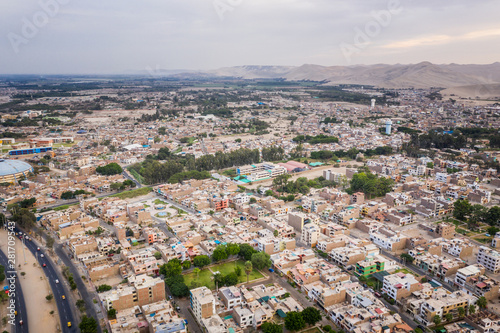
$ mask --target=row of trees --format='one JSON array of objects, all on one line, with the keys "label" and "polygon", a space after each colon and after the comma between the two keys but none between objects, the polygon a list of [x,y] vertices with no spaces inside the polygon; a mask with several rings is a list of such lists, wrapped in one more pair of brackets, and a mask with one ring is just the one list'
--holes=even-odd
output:
[{"label": "row of trees", "polygon": [[339,159],[347,157],[351,159],[355,159],[358,153],[362,153],[366,156],[371,157],[369,156],[384,155],[389,155],[393,154],[393,148],[388,146],[381,146],[383,147],[378,147],[374,149],[361,150],[355,149],[357,148],[352,148],[347,151],[342,150],[332,151],[326,150],[311,152],[311,159],[328,160],[332,160],[336,161]]},{"label": "row of trees", "polygon": [[259,163],[260,159],[260,154],[258,149],[251,150],[243,148],[231,152],[225,153],[219,151],[213,155],[204,155],[196,159],[191,155],[184,157],[179,157],[163,151],[161,154],[161,159],[165,159],[165,163],[161,163],[156,159],[160,159],[160,153],[155,156],[150,156],[142,163],[135,164],[131,168],[144,178],[144,181],[148,184],[153,184],[167,182],[176,182],[189,178],[203,179],[208,177],[207,171],[216,170],[249,164]]},{"label": "row of trees", "polygon": [[453,216],[457,219],[461,221],[467,221],[469,229],[474,229],[478,227],[479,223],[486,223],[492,226],[499,225],[500,223],[500,206],[494,206],[488,209],[488,208],[482,205],[478,204],[473,205],[466,199],[462,199],[455,201],[454,206]]},{"label": "row of trees", "polygon": [[295,142],[299,142],[303,143],[306,142],[311,144],[328,143],[338,143],[339,141],[338,137],[323,135],[325,134],[320,134],[316,136],[302,135],[297,136],[291,140]]},{"label": "row of trees", "polygon": [[287,313],[285,320],[285,328],[290,331],[299,331],[303,329],[308,325],[314,325],[322,319],[321,312],[317,309],[313,307],[306,307],[303,311],[299,312],[292,311]]},{"label": "row of trees", "polygon": [[278,176],[273,179],[273,185],[276,190],[281,193],[285,193],[296,194],[294,193],[308,194],[311,188],[321,188],[331,186],[336,186],[336,183],[332,181],[329,181],[322,177],[315,179],[309,180],[305,177],[301,177],[294,181],[289,182],[288,180],[292,177],[288,174],[284,174]]},{"label": "row of trees", "polygon": [[266,147],[262,148],[262,156],[263,160],[268,161],[279,161],[284,159],[285,158],[284,149],[281,147],[276,146],[272,146],[270,147]]}]

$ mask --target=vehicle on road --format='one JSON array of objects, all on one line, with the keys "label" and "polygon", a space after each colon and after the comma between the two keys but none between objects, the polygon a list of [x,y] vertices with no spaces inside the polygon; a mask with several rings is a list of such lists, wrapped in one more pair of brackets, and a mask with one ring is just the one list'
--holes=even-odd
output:
[{"label": "vehicle on road", "polygon": [[43,258],[44,256],[43,252],[41,255],[40,253],[40,257]]},{"label": "vehicle on road", "polygon": [[37,247],[37,251],[40,251],[40,247]]},{"label": "vehicle on road", "polygon": [[374,295],[379,298],[382,296],[379,292],[375,292]]},{"label": "vehicle on road", "polygon": [[59,280],[57,278],[55,281],[56,284],[59,284]]},{"label": "vehicle on road", "polygon": [[273,273],[274,271],[274,269],[270,268],[269,267],[269,272]]},{"label": "vehicle on road", "polygon": [[66,299],[65,295],[62,295],[62,299],[65,300]]},{"label": "vehicle on road", "polygon": [[68,327],[71,327],[72,325],[71,321],[70,323],[69,321],[67,324]]},{"label": "vehicle on road", "polygon": [[46,267],[46,266],[45,262],[42,266],[45,267]]}]

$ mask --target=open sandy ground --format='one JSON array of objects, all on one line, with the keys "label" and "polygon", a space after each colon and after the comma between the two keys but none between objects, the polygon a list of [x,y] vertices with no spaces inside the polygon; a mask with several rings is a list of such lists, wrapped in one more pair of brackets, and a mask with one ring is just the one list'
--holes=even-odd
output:
[{"label": "open sandy ground", "polygon": [[[57,332],[60,326],[57,308],[55,301],[48,302],[45,297],[53,292],[42,269],[30,251],[26,247],[23,254],[23,246],[20,240],[17,238],[16,247],[16,258],[17,270],[25,300],[30,331],[41,333],[52,333]],[[0,233],[0,248],[7,254],[7,231],[1,228]],[[23,278],[20,272],[25,272],[26,274]],[[52,315],[49,312],[54,311]],[[26,264],[24,259],[26,257]]]}]

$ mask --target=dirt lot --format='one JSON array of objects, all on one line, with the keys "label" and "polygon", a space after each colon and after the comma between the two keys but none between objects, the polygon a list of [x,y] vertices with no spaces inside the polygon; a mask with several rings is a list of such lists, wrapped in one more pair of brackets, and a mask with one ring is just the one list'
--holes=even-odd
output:
[{"label": "dirt lot", "polygon": [[[26,272],[25,276],[20,278],[20,282],[25,300],[30,330],[42,333],[53,333],[58,331],[56,327],[60,327],[58,313],[55,301],[48,302],[45,297],[52,293],[50,286],[42,269],[37,262],[35,258],[29,250],[25,248],[24,253],[22,244],[19,240],[16,244],[16,263],[21,266],[16,269],[20,277],[22,272]],[[7,254],[7,231],[2,229],[0,232],[0,248]],[[26,264],[24,260],[24,254],[26,258]],[[54,311],[52,315],[49,312]]]}]

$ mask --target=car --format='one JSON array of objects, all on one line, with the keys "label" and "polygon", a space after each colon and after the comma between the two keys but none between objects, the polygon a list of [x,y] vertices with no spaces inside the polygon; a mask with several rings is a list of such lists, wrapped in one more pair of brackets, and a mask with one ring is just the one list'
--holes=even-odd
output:
[{"label": "car", "polygon": [[66,299],[65,295],[62,295],[62,299],[65,300]]},{"label": "car", "polygon": [[40,257],[43,258],[44,256],[43,252],[41,255],[40,253]]},{"label": "car", "polygon": [[69,321],[67,324],[68,327],[71,327],[72,325],[71,321],[70,323]]},{"label": "car", "polygon": [[169,300],[172,300],[174,298],[170,295],[168,296]]},{"label": "car", "polygon": [[59,280],[57,278],[55,281],[56,284],[59,284]]},{"label": "car", "polygon": [[37,247],[37,251],[40,251],[40,247]]},{"label": "car", "polygon": [[374,295],[379,298],[382,296],[379,292],[375,292]]},{"label": "car", "polygon": [[15,315],[17,315],[17,309],[15,312]]},{"label": "car", "polygon": [[273,273],[274,271],[274,269],[270,268],[269,267],[269,272]]}]

